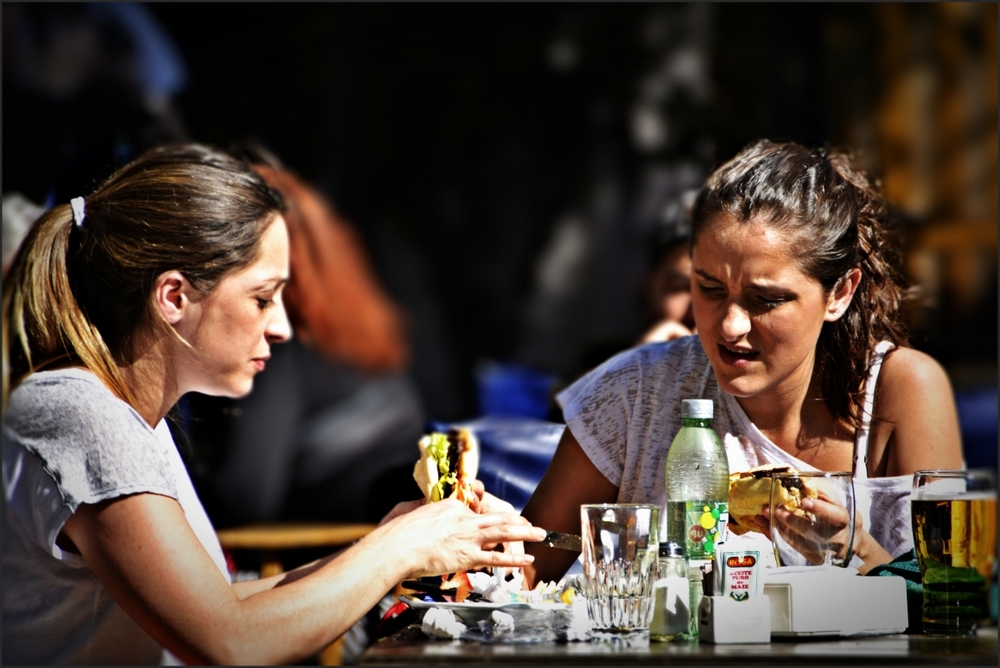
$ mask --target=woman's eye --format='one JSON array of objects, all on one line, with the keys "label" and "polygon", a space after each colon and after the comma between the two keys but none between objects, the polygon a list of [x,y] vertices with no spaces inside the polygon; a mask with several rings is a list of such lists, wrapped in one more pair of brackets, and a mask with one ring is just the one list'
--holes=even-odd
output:
[{"label": "woman's eye", "polygon": [[710,297],[721,297],[724,293],[724,289],[719,287],[713,286],[708,286],[698,283],[699,289],[705,296]]},{"label": "woman's eye", "polygon": [[783,298],[773,298],[759,297],[758,301],[761,306],[766,309],[773,309],[783,304],[786,300]]},{"label": "woman's eye", "polygon": [[273,300],[260,298],[257,298],[256,300],[260,310],[265,310],[271,306],[274,303]]}]

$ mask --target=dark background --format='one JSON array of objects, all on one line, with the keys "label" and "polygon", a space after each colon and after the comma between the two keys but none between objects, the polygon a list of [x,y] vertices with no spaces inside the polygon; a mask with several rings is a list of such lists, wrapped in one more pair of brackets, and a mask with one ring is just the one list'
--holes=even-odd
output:
[{"label": "dark background", "polygon": [[[703,175],[747,143],[761,137],[852,148],[882,180],[904,226],[909,275],[924,289],[913,308],[914,343],[942,360],[958,388],[996,384],[997,324],[996,221],[997,17],[995,5],[757,4],[233,4],[151,3],[148,8],[174,42],[186,70],[186,84],[171,97],[172,114],[187,138],[224,146],[253,137],[270,147],[283,161],[327,194],[362,234],[382,284],[408,312],[415,354],[411,370],[429,418],[452,421],[477,415],[476,369],[488,361],[523,364],[567,382],[598,358],[632,343],[642,330],[638,297],[665,201],[685,172]],[[75,99],[56,99],[16,83],[5,2],[4,192],[17,190],[35,201],[67,201],[157,136],[141,128],[147,117],[108,75]],[[639,108],[657,117],[668,138],[644,142],[635,138]],[[73,8],[24,8],[40,20]]]}]

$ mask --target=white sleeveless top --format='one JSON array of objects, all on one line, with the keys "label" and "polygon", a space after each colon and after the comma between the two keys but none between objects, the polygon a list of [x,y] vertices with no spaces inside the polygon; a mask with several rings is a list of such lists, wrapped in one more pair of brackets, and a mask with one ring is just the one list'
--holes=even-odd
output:
[{"label": "white sleeveless top", "polygon": [[[681,426],[681,400],[692,398],[712,399],[714,403],[713,425],[726,449],[731,473],[766,464],[786,464],[803,472],[817,469],[785,452],[757,430],[735,398],[719,389],[713,370],[696,335],[665,343],[654,343],[624,351],[588,373],[557,396],[569,429],[598,470],[619,489],[618,502],[665,504],[665,461],[672,439]],[[913,548],[910,512],[911,475],[869,479],[866,464],[874,393],[882,360],[893,344],[884,341],[877,346],[865,393],[863,424],[856,434],[853,471],[857,510],[862,515],[864,528],[894,558]]]}]

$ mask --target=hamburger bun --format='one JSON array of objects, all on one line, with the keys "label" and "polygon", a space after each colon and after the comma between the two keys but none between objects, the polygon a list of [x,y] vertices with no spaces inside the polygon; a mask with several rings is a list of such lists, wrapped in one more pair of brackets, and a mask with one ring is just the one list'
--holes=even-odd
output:
[{"label": "hamburger bun", "polygon": [[[770,506],[772,489],[772,476],[777,473],[789,472],[794,473],[794,469],[786,465],[776,465],[770,464],[754,467],[747,471],[732,473],[730,477],[729,502],[728,506],[730,522],[729,530],[736,535],[741,535],[749,531],[763,533],[753,518],[762,513],[763,509]],[[813,519],[812,514],[801,508],[802,498],[818,498],[817,491],[808,480],[796,479],[793,485],[786,485],[777,480],[776,502],[797,516]]]}]

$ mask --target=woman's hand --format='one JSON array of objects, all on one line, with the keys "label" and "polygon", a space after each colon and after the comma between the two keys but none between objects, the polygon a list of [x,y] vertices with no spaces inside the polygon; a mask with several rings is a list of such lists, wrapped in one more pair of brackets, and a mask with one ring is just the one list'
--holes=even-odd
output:
[{"label": "woman's hand", "polygon": [[[815,522],[799,517],[784,508],[779,508],[773,524],[778,527],[784,540],[801,553],[812,563],[823,563],[823,550],[832,551],[841,559],[846,558],[849,535],[847,520],[848,514],[846,509],[824,497],[820,499],[803,499],[801,507],[816,516]],[[863,527],[862,515],[855,512],[854,537],[851,553],[859,558],[863,563],[858,569],[862,575],[878,565],[891,562],[892,557]],[[772,538],[769,508],[765,506],[755,520],[762,533],[768,538]]]},{"label": "woman's hand", "polygon": [[[531,526],[529,522],[510,510],[498,512],[476,513],[457,500],[446,500],[437,503],[425,504],[386,523],[385,527],[392,537],[386,541],[401,548],[413,563],[411,576],[436,575],[485,567],[522,567],[531,563],[534,558],[519,551],[494,551],[496,545],[527,541],[537,542],[544,539],[545,531]],[[506,503],[494,498],[486,502],[498,505]]]},{"label": "woman's hand", "polygon": [[406,514],[426,504],[426,500],[422,498],[416,500],[397,503],[389,513],[385,515],[378,525],[380,527],[398,517]]},{"label": "woman's hand", "polygon": [[[485,491],[481,482],[477,480],[477,500],[476,504],[470,504],[470,508],[479,513],[494,513],[499,512],[513,514],[517,514],[516,509],[509,503]],[[501,542],[502,551],[509,554],[524,554],[524,541]],[[494,569],[494,574],[502,578],[508,574],[508,570],[504,568]]]},{"label": "woman's hand", "polygon": [[[818,499],[806,498],[801,501],[800,508],[811,514],[812,518],[798,516],[784,507],[780,507],[775,510],[775,515],[770,521],[789,545],[804,556],[810,563],[817,564],[825,563],[831,555],[844,562],[850,561],[852,549],[852,533],[851,518],[847,509],[834,502],[821,492]],[[852,522],[855,539],[863,532],[861,514],[856,512]]]}]

